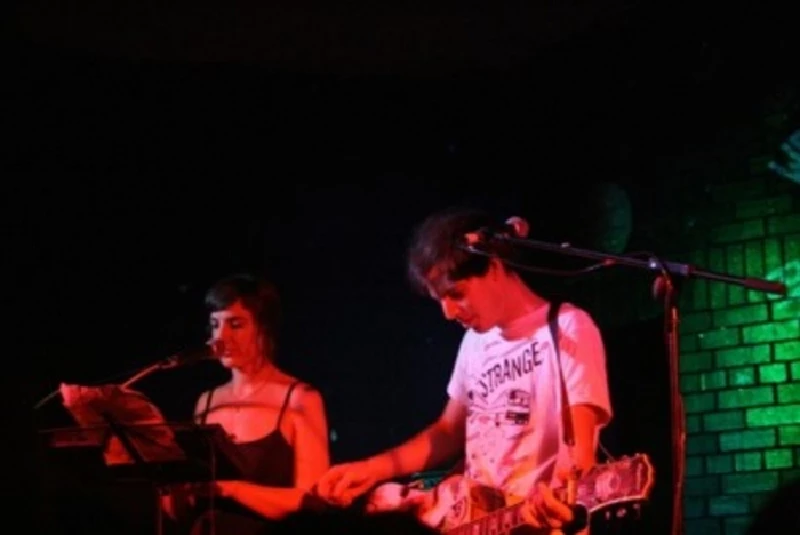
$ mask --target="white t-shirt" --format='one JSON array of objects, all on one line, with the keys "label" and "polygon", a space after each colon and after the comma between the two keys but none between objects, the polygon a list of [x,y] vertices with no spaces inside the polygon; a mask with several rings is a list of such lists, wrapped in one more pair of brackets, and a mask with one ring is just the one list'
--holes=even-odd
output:
[{"label": "white t-shirt", "polygon": [[[509,495],[527,496],[540,480],[551,484],[557,459],[567,459],[568,452],[562,438],[560,379],[545,306],[523,320],[531,325],[523,330],[529,335],[512,340],[504,339],[498,328],[480,334],[470,329],[464,335],[448,387],[448,396],[461,402],[468,408],[465,451],[465,475],[474,482],[500,490]],[[560,306],[559,317],[560,357],[570,405],[591,404],[602,410],[608,422],[612,414],[609,399],[604,348],[599,330],[588,313],[566,302]]]}]

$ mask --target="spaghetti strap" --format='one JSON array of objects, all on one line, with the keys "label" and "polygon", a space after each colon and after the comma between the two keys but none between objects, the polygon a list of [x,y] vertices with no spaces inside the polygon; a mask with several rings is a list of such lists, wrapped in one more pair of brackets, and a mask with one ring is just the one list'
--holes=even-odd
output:
[{"label": "spaghetti strap", "polygon": [[280,430],[280,426],[285,412],[288,406],[291,395],[294,389],[301,381],[297,381],[292,383],[287,390],[287,393],[282,406],[278,417],[276,426],[276,430]]},{"label": "spaghetti strap", "polygon": [[205,408],[202,414],[201,424],[206,424],[207,417],[210,411],[211,402],[213,395],[217,388],[213,388],[208,394],[206,401]]}]

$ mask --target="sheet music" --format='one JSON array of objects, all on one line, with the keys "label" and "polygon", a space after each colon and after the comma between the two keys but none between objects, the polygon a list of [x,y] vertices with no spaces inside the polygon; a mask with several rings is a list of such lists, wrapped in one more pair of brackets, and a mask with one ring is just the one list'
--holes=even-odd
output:
[{"label": "sheet music", "polygon": [[164,462],[185,460],[185,454],[175,441],[174,433],[157,407],[143,394],[137,391],[117,385],[104,385],[95,387],[82,387],[80,398],[68,401],[65,406],[79,425],[89,431],[103,434],[108,440],[104,452],[105,461],[109,465],[129,464],[135,461],[119,437],[113,434],[108,422],[108,418],[122,429],[138,455],[146,462]]}]

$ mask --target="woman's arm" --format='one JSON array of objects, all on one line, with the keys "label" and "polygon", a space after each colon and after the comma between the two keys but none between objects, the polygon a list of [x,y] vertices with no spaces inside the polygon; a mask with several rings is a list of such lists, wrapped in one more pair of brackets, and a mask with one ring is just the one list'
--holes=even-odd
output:
[{"label": "woman's arm", "polygon": [[310,491],[321,477],[330,467],[329,444],[329,436],[326,412],[321,394],[317,391],[307,387],[293,394],[292,406],[293,410],[294,451],[295,455],[295,486],[306,491]]},{"label": "woman's arm", "polygon": [[269,519],[279,519],[286,515],[299,510],[306,493],[303,489],[295,488],[285,488],[267,487],[244,481],[219,481],[216,486],[218,495],[234,500],[244,506]]}]

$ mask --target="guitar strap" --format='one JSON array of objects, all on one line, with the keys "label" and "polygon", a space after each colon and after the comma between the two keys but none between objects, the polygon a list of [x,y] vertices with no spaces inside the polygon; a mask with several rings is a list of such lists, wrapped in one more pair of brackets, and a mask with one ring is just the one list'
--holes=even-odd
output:
[{"label": "guitar strap", "polygon": [[570,453],[575,444],[574,431],[574,426],[571,416],[569,399],[560,356],[560,347],[558,315],[561,303],[557,301],[550,302],[547,318],[556,358],[559,377],[560,386],[562,430],[562,440],[570,449]]},{"label": "guitar strap", "polygon": [[582,506],[575,507],[577,491],[577,478],[578,474],[574,460],[574,449],[575,441],[573,420],[571,416],[569,398],[560,355],[558,314],[561,302],[553,301],[548,310],[548,322],[555,352],[558,369],[560,386],[562,430],[562,438],[569,451],[570,459],[573,465],[567,484],[565,500],[566,504],[572,508],[574,516],[573,520],[567,525],[562,527],[561,532],[566,535],[578,533],[588,525],[588,510]]}]

